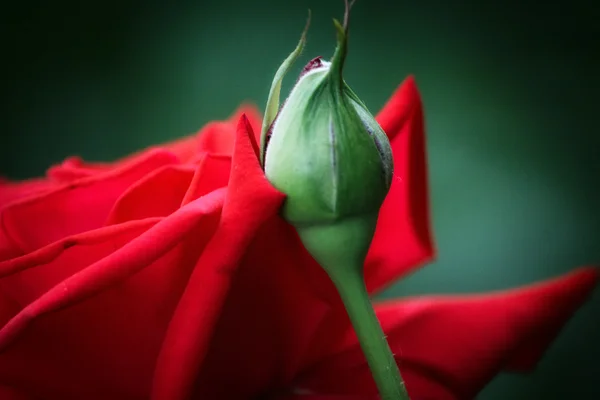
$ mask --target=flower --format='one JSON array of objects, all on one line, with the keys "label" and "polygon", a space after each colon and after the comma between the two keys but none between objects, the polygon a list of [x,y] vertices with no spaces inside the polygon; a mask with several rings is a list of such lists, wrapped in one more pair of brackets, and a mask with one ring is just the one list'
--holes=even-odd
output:
[{"label": "flower", "polygon": [[[377,398],[374,384],[346,315],[329,279],[302,247],[293,228],[277,215],[285,197],[268,183],[259,164],[257,138],[261,121],[253,108],[243,107],[229,121],[210,123],[195,136],[144,151],[111,164],[89,164],[73,157],[50,169],[44,179],[0,184],[0,399],[80,399],[153,400],[286,398],[290,399]],[[516,290],[473,296],[417,298],[378,303],[375,307],[413,399],[471,399],[499,370],[530,370],[563,325],[594,288],[598,272],[593,268],[582,268],[562,277]],[[433,258],[435,252],[429,221],[423,119],[419,94],[411,77],[395,93],[376,119],[391,139],[396,174],[379,216],[376,232],[365,264],[365,279],[372,294]]]}]

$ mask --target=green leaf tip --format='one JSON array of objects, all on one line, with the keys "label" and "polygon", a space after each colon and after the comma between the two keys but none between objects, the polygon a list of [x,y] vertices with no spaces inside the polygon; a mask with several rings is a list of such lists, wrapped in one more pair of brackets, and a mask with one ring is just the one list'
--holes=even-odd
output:
[{"label": "green leaf tip", "polygon": [[334,54],[331,60],[331,69],[330,78],[335,86],[341,86],[343,81],[342,74],[344,64],[347,53],[347,47],[350,11],[355,2],[355,0],[350,1],[344,0],[345,8],[343,20],[343,24],[336,19],[333,19],[333,23],[336,30],[337,44]]},{"label": "green leaf tip", "polygon": [[262,125],[261,129],[260,144],[260,162],[264,169],[264,162],[266,147],[267,146],[269,130],[279,111],[281,86],[284,76],[288,73],[290,68],[302,52],[306,43],[306,38],[311,19],[311,12],[309,8],[308,13],[307,22],[296,47],[283,62],[278,69],[276,73],[269,92]]}]

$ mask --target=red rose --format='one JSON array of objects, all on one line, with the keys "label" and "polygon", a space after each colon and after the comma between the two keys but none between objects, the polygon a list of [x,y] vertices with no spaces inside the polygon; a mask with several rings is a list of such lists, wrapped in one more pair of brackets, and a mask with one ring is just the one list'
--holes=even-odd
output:
[{"label": "red rose", "polygon": [[[49,170],[46,179],[0,183],[0,399],[155,399],[159,400],[280,398],[325,399],[377,399],[375,386],[346,314],[331,283],[301,245],[293,229],[276,215],[284,197],[267,182],[258,163],[255,133],[260,131],[260,120],[254,109],[245,107],[227,122],[211,123],[194,136],[145,151],[112,164],[87,164],[74,157]],[[581,269],[561,278],[522,289],[480,296],[420,298],[376,304],[377,313],[395,354],[412,399],[471,399],[500,369],[521,370],[532,368],[546,347],[596,284],[596,269]],[[401,86],[376,118],[392,142],[397,176],[383,206],[365,268],[366,282],[373,293],[433,258],[434,247],[430,232],[422,110],[416,86],[411,78]]]}]

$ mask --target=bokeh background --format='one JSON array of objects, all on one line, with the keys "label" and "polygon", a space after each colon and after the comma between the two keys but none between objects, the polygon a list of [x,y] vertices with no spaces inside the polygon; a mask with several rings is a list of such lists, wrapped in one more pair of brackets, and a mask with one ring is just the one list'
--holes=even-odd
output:
[{"label": "bokeh background", "polygon": [[[455,2],[359,0],[354,7],[346,80],[374,113],[408,74],[414,74],[424,99],[428,139],[434,226],[439,250],[439,260],[388,290],[383,297],[431,293],[464,293],[502,289],[552,277],[578,266],[600,262],[600,133],[597,126],[599,81],[600,12],[594,1],[518,2]],[[1,12],[2,83],[0,117],[0,174],[16,179],[42,175],[47,167],[74,153],[90,160],[111,160],[143,147],[194,132],[209,120],[227,118],[244,99],[263,106],[276,67],[295,45],[310,7],[314,13],[306,51],[292,76],[313,56],[332,54],[335,37],[330,18],[342,16],[343,0],[259,0],[181,1],[171,4],[155,1],[80,1],[13,2]],[[535,373],[525,376],[502,375],[493,381],[479,399],[600,399],[600,294],[598,290],[558,338]],[[291,76],[284,85],[284,94],[295,79]]]}]

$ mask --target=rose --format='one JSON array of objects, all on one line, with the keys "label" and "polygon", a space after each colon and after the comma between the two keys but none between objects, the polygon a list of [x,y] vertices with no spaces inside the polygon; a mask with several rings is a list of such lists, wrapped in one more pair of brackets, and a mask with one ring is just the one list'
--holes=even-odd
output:
[{"label": "rose", "polygon": [[[244,108],[228,121],[209,124],[194,136],[142,152],[112,164],[87,164],[74,157],[50,169],[45,179],[0,184],[0,379],[2,399],[211,399],[272,397],[315,399],[338,394],[353,398],[376,398],[376,389],[345,313],[328,279],[300,244],[294,230],[277,215],[283,196],[268,184],[258,163],[255,133],[259,131],[259,119],[253,108]],[[472,398],[500,369],[521,370],[531,368],[563,324],[582,303],[595,284],[596,269],[581,269],[564,277],[522,289],[474,297],[421,298],[377,304],[377,312],[413,399],[441,399]],[[422,111],[414,80],[408,79],[397,91],[376,118],[392,141],[397,176],[383,206],[365,268],[366,282],[373,293],[432,258],[435,251],[429,225]]]}]

